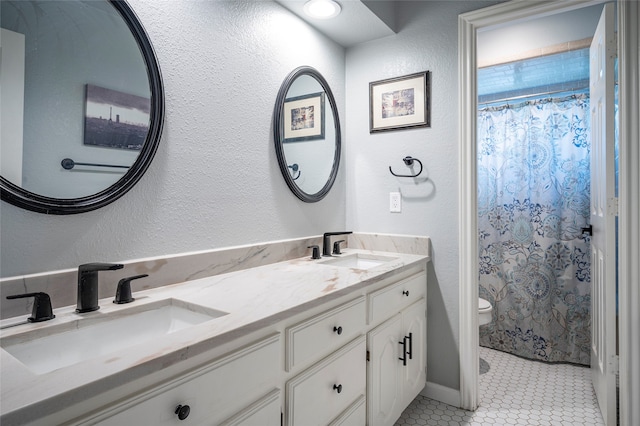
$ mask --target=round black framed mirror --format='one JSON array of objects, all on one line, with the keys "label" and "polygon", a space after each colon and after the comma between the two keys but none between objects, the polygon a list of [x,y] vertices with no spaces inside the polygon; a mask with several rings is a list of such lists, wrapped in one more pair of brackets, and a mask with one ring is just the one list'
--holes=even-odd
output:
[{"label": "round black framed mirror", "polygon": [[302,66],[291,72],[284,81],[278,93],[275,106],[273,127],[275,148],[280,169],[289,188],[300,200],[307,202],[318,202],[328,194],[336,178],[340,161],[341,149],[341,136],[339,116],[334,96],[326,80],[317,70],[308,66]]},{"label": "round black framed mirror", "polygon": [[[22,208],[41,213],[63,215],[87,212],[100,208],[118,199],[133,187],[147,170],[158,148],[164,121],[164,95],[161,74],[154,50],[144,29],[129,5],[124,0],[82,1],[3,0],[1,5],[2,31],[2,63],[24,64],[11,72],[2,69],[3,98],[7,95],[10,101],[2,106],[2,164],[0,168],[0,194],[2,200]],[[17,93],[5,94],[4,87],[20,87]]]}]

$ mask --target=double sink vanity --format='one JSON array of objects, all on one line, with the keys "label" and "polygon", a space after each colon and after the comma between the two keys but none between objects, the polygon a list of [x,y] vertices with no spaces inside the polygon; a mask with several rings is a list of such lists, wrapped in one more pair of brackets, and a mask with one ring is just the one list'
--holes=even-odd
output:
[{"label": "double sink vanity", "polygon": [[[6,425],[296,425],[391,425],[426,384],[426,269],[429,258],[429,238],[367,234],[349,234],[343,254],[329,255],[330,233],[323,238],[312,237],[129,262],[101,275],[84,301],[76,269],[0,279],[2,290],[0,332],[0,424]],[[164,85],[152,44],[132,8],[123,0],[57,2],[2,2],[3,21],[15,23],[2,31],[24,41],[25,62],[34,65],[15,76],[29,99],[56,99],[50,122],[66,122],[56,134],[41,118],[40,108],[25,108],[25,122],[41,132],[14,143],[39,153],[57,145],[61,158],[11,162],[23,168],[3,169],[0,179],[0,199],[17,207],[48,215],[75,215],[99,209],[118,200],[138,182],[151,164],[161,138],[164,120]],[[272,128],[275,153],[285,182],[298,202],[318,203],[330,192],[338,174],[342,148],[339,109],[327,80],[312,66],[299,66],[286,77],[275,99]],[[85,121],[69,122],[81,103],[77,94],[103,88],[115,98],[148,99],[141,104],[149,113],[149,127],[139,136],[144,140],[138,151],[116,144],[87,144]],[[26,323],[29,297],[54,306],[32,317],[47,321]],[[85,52],[74,61],[56,53],[57,46],[75,45],[81,39]],[[39,79],[51,69],[69,77],[48,85]],[[121,294],[114,284],[126,276],[137,280]],[[70,172],[76,166],[97,180],[86,186],[87,174]],[[315,120],[295,121],[316,110]],[[107,117],[88,117],[100,127]],[[91,219],[101,228],[101,215]],[[74,285],[78,278],[77,312]],[[122,174],[107,172],[113,168],[125,170]],[[325,256],[318,254],[322,242]]]},{"label": "double sink vanity", "polygon": [[[100,424],[107,425],[142,424],[308,425],[312,424],[391,425],[422,389],[426,379],[426,267],[429,255],[347,248],[339,255],[317,259],[305,256],[142,291],[134,291],[135,301],[127,304],[112,304],[113,298],[101,298],[99,311],[77,314],[73,305],[54,309],[54,320],[5,327],[16,318],[3,320],[0,357],[3,425],[32,424]],[[100,278],[107,281],[109,271]]]}]

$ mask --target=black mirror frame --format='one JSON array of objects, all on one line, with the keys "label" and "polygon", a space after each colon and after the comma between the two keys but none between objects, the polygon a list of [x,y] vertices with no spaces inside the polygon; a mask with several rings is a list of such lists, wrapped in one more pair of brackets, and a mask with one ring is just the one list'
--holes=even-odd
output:
[{"label": "black mirror frame", "polygon": [[63,199],[44,196],[30,192],[16,185],[0,175],[0,196],[1,200],[22,208],[36,212],[47,214],[64,215],[82,213],[98,209],[112,203],[130,190],[142,177],[150,165],[157,150],[162,132],[164,121],[164,92],[161,73],[154,50],[142,25],[133,11],[124,0],[107,0],[116,9],[127,24],[139,47],[147,68],[147,72],[149,79],[151,96],[150,101],[150,126],[145,142],[136,160],[122,178],[109,187],[93,195],[77,198]]},{"label": "black mirror frame", "polygon": [[[302,201],[311,203],[320,201],[327,195],[334,183],[337,175],[340,161],[341,151],[341,135],[340,124],[337,106],[332,92],[327,82],[321,74],[314,68],[307,66],[301,66],[292,71],[285,79],[278,93],[275,106],[273,127],[274,131],[274,143],[279,166],[286,183],[292,192]],[[289,171],[284,152],[282,140],[284,139],[284,102],[291,84],[301,75],[308,75],[316,79],[322,87],[331,106],[333,114],[335,126],[335,148],[333,166],[329,178],[323,187],[316,194],[310,194],[303,191],[295,182]]]}]

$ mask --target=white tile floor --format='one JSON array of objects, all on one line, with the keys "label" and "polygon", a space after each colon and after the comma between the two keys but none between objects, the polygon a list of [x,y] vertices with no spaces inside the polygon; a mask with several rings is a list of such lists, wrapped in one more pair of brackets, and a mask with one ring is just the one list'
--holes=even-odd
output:
[{"label": "white tile floor", "polygon": [[441,425],[452,426],[475,425],[479,426],[492,425],[553,425],[563,426],[604,425],[591,383],[590,369],[566,364],[548,364],[527,360],[495,350],[480,347],[480,407],[474,412],[459,409],[419,395],[404,412],[395,426],[416,425]]}]

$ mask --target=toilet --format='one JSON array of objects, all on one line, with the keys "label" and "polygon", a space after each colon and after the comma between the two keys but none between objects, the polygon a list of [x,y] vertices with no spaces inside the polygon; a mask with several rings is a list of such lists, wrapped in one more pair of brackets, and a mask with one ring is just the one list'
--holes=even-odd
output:
[{"label": "toilet", "polygon": [[492,319],[492,312],[493,308],[489,301],[479,297],[479,326],[485,325],[491,323]]}]

